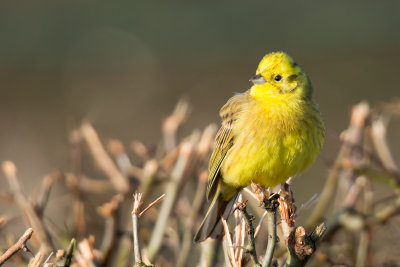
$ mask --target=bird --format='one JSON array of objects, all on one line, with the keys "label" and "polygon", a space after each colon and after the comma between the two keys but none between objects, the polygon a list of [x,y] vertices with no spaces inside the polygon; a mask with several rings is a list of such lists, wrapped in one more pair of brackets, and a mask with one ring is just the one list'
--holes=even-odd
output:
[{"label": "bird", "polygon": [[300,173],[310,166],[315,160],[320,152],[324,141],[325,133],[325,128],[319,108],[313,97],[313,88],[309,77],[300,65],[296,63],[287,53],[279,51],[266,54],[260,62],[255,74],[250,80],[253,84],[249,90],[232,96],[220,110],[221,126],[215,137],[215,146],[209,162],[209,175],[206,196],[211,202],[204,218],[194,238],[194,242],[200,242],[210,237],[215,239],[222,235],[223,227],[221,218],[228,219],[240,190],[252,183],[267,188],[271,188],[285,182],[288,178]]}]

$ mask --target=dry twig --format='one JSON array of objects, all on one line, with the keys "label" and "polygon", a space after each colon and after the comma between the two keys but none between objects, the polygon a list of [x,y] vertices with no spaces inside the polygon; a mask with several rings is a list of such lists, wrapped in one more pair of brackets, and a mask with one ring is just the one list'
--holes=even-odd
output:
[{"label": "dry twig", "polygon": [[322,223],[315,228],[311,235],[306,235],[305,229],[301,226],[293,229],[289,236],[288,243],[288,257],[285,263],[284,267],[301,267],[305,265],[308,261],[310,257],[315,251],[317,242],[321,239],[327,229],[325,224]]},{"label": "dry twig", "polygon": [[32,228],[28,228],[25,232],[16,243],[9,248],[4,254],[0,256],[0,266],[3,264],[16,253],[21,249],[26,250],[28,250],[26,243],[31,237],[33,233],[33,229]]},{"label": "dry twig", "polygon": [[318,203],[309,217],[307,223],[307,228],[312,228],[320,222],[331,202],[334,195],[335,194],[340,172],[342,168],[343,161],[348,158],[352,147],[348,144],[360,144],[362,137],[366,119],[368,116],[370,111],[369,106],[366,102],[362,102],[352,108],[350,126],[346,131],[342,133],[343,144],[341,148],[338,156],[333,166],[330,171]]},{"label": "dry twig", "polygon": [[276,200],[280,197],[277,194],[273,195],[269,198],[264,198],[263,203],[264,207],[267,211],[268,238],[268,242],[267,246],[266,253],[263,260],[262,267],[268,267],[272,266],[273,260],[272,262],[274,252],[275,250],[277,240],[276,219],[276,215],[279,204],[280,203]]},{"label": "dry twig", "polygon": [[201,243],[201,251],[199,267],[206,267],[215,266],[214,261],[216,257],[217,251],[217,245],[221,245],[216,243],[220,241],[219,240],[213,239],[207,239]]},{"label": "dry twig", "polygon": [[139,209],[142,204],[141,198],[142,196],[139,192],[138,194],[134,194],[134,198],[132,214],[132,219],[133,235],[134,251],[135,261],[135,265],[140,265],[142,262],[142,258],[140,245],[139,232]]},{"label": "dry twig", "polygon": [[52,250],[53,246],[52,242],[43,222],[35,211],[33,206],[28,200],[23,192],[22,188],[17,176],[17,169],[13,162],[9,161],[5,161],[2,165],[3,171],[6,177],[13,195],[15,201],[25,216],[27,220],[27,224],[33,228],[39,240],[40,245],[44,253],[46,253]]},{"label": "dry twig", "polygon": [[202,171],[199,176],[196,193],[193,200],[193,204],[191,208],[190,213],[185,223],[185,227],[183,235],[183,241],[181,250],[178,257],[176,266],[179,267],[185,266],[190,252],[193,244],[192,237],[193,226],[196,219],[203,203],[205,199],[206,185],[207,180],[208,176],[208,171]]},{"label": "dry twig", "polygon": [[166,151],[168,152],[172,150],[176,147],[176,134],[179,128],[186,119],[188,116],[190,111],[190,107],[189,103],[185,100],[181,99],[177,104],[172,114],[164,120],[163,125],[164,142],[165,150]]},{"label": "dry twig", "polygon": [[166,196],[161,208],[160,213],[153,231],[152,236],[147,249],[150,261],[152,261],[157,253],[161,246],[164,233],[167,222],[177,197],[178,190],[181,182],[184,177],[187,166],[190,162],[193,151],[194,148],[199,139],[199,133],[195,132],[189,139],[183,142],[180,149],[180,153],[174,168],[171,174],[171,179],[168,184],[166,190]]},{"label": "dry twig", "polygon": [[235,209],[237,209],[241,211],[246,221],[247,229],[248,244],[246,250],[246,252],[250,254],[252,260],[255,266],[261,266],[261,265],[258,260],[255,245],[255,240],[254,236],[255,232],[253,225],[253,223],[254,217],[247,212],[247,201],[237,202]]},{"label": "dry twig", "polygon": [[225,219],[223,218],[221,218],[221,219],[223,226],[225,235],[224,236],[224,253],[226,262],[228,262],[230,263],[232,267],[236,267],[236,263],[234,260],[234,247],[232,241],[231,235],[230,234],[229,227]]},{"label": "dry twig", "polygon": [[286,239],[288,238],[290,233],[295,225],[295,220],[294,215],[296,211],[295,201],[294,198],[293,193],[290,186],[290,179],[285,183],[283,184],[281,189],[279,193],[279,210],[281,221],[281,225],[283,233],[283,235]]},{"label": "dry twig", "polygon": [[98,166],[107,176],[117,191],[123,193],[127,193],[130,189],[128,181],[118,169],[110,157],[106,152],[99,138],[97,133],[90,123],[83,123],[80,129],[82,135],[88,145],[93,157],[95,160]]},{"label": "dry twig", "polygon": [[34,258],[31,259],[29,263],[28,267],[40,267],[42,264],[44,256],[42,251],[39,251]]},{"label": "dry twig", "polygon": [[102,253],[103,258],[102,262],[106,266],[109,259],[113,248],[114,248],[116,241],[116,237],[118,221],[118,211],[123,200],[123,197],[120,193],[111,199],[111,201],[104,204],[97,209],[98,213],[105,219],[105,226],[104,233],[100,249]]},{"label": "dry twig", "polygon": [[155,205],[157,204],[161,201],[162,201],[165,196],[165,194],[163,194],[151,203],[144,209],[140,212],[139,217],[139,218],[147,211]]}]

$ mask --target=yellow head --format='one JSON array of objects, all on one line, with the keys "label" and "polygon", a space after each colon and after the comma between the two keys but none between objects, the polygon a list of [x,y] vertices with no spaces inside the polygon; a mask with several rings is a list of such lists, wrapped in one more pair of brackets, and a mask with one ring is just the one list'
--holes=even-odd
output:
[{"label": "yellow head", "polygon": [[251,90],[251,94],[255,97],[261,97],[272,94],[288,94],[297,96],[303,98],[312,98],[312,89],[310,81],[307,75],[298,64],[296,64],[290,56],[283,52],[274,52],[266,55],[261,61],[255,75],[250,79],[254,84]]}]

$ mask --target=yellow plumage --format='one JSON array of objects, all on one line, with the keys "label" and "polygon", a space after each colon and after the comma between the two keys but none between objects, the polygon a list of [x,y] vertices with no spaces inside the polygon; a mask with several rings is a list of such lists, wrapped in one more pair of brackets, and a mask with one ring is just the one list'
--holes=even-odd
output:
[{"label": "yellow plumage", "polygon": [[272,187],[284,182],[290,177],[301,172],[313,163],[321,149],[324,138],[324,126],[317,106],[312,97],[312,89],[310,81],[306,73],[286,54],[282,52],[278,52],[265,55],[260,63],[255,76],[251,80],[255,84],[246,92],[233,97],[221,108],[222,125],[216,137],[216,147],[210,160],[209,166],[210,172],[207,194],[208,198],[214,197],[205,218],[194,240],[201,241],[210,236],[217,237],[223,229],[220,220],[221,216],[227,218],[233,205],[236,196],[242,188],[248,186],[251,182],[267,187]]}]

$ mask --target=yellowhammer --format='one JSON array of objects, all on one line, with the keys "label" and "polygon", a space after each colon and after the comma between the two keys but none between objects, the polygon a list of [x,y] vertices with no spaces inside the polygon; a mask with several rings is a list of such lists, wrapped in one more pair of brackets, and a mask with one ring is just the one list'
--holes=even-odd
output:
[{"label": "yellowhammer", "polygon": [[253,183],[266,187],[273,187],[284,182],[290,177],[301,172],[313,163],[320,151],[324,140],[324,127],[318,107],[312,97],[312,86],[309,78],[302,68],[283,52],[274,52],[266,55],[261,61],[255,75],[250,79],[254,84],[249,90],[244,93],[233,96],[220,110],[222,125],[216,136],[216,146],[209,163],[209,175],[207,193],[207,199],[213,199],[205,217],[194,239],[197,243],[209,237],[218,237],[222,231],[221,217],[227,219],[231,211],[237,195],[241,189]]}]

